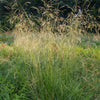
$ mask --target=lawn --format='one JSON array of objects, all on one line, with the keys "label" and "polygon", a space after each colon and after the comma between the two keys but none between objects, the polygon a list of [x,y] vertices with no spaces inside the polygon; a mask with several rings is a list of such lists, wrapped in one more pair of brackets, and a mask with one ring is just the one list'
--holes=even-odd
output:
[{"label": "lawn", "polygon": [[43,34],[34,34],[22,35],[24,34],[18,35],[9,34],[3,35],[1,33],[0,38],[0,100],[100,100],[100,36],[92,35],[83,35],[76,37],[69,37],[65,35]]}]

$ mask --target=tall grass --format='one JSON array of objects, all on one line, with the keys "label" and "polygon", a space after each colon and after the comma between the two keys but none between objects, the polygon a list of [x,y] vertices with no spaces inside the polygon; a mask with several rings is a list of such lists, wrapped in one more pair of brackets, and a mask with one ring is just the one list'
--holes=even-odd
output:
[{"label": "tall grass", "polygon": [[16,16],[16,15],[9,21],[12,23],[16,20],[18,21],[13,32],[13,37],[10,42],[11,35],[9,41],[6,40],[10,37],[5,37],[4,40],[1,34],[0,38],[1,40],[0,43],[0,100],[99,100],[100,96],[100,40],[100,36],[85,34],[81,34],[86,32],[81,24],[82,22],[83,15],[76,18],[74,17],[74,13],[70,14],[69,15],[67,20],[59,16],[59,10],[56,8],[56,12],[52,12],[52,8],[50,5],[46,4],[44,8],[40,8],[40,12],[43,11],[42,16],[37,18],[32,21],[32,17],[27,14],[23,8],[22,12]]},{"label": "tall grass", "polygon": [[[88,36],[87,41],[87,42],[82,42],[78,41],[74,43],[70,38],[65,35],[58,35],[46,33],[44,34],[30,34],[26,35],[24,34],[20,34],[16,36],[15,37],[14,43],[10,46],[6,45],[4,48],[1,44],[0,49],[0,99],[3,100],[7,99],[8,100],[48,100],[86,100],[95,99],[99,100],[100,92],[99,87],[100,89],[100,76],[99,78],[100,70],[100,45],[96,45],[96,48],[93,44],[100,43],[98,39],[98,37],[92,39],[88,45],[87,44],[90,38]],[[82,41],[87,40],[83,38],[82,38],[81,37]],[[85,43],[85,49],[83,43]]]}]

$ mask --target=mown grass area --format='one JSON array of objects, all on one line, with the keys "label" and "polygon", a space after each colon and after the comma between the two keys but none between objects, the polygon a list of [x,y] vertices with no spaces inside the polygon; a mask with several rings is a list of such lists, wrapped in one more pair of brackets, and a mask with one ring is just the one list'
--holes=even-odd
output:
[{"label": "mown grass area", "polygon": [[7,36],[0,35],[0,89],[0,100],[100,100],[100,37],[98,36],[80,36],[73,38],[75,37],[68,37],[65,35],[43,34],[32,34],[34,35],[28,34],[30,35],[15,35],[17,36],[9,35],[5,35]]}]

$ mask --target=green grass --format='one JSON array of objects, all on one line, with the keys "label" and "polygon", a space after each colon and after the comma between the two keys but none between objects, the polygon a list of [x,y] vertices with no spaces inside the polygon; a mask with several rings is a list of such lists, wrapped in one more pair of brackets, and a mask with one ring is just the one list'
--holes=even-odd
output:
[{"label": "green grass", "polygon": [[[39,34],[37,35],[28,35],[24,36],[24,35],[15,36],[15,40],[12,36],[1,36],[0,38],[2,42],[6,42],[6,46],[4,47],[0,47],[0,100],[100,100],[100,40],[95,35],[95,37],[89,36],[91,37],[81,36],[80,41],[77,39],[73,40],[65,36],[60,36],[49,34]],[[2,38],[5,37],[5,39]],[[96,41],[95,38],[96,37]]]},{"label": "green grass", "polygon": [[9,45],[11,45],[12,44],[14,40],[14,36],[11,34],[0,34],[0,43],[5,43]]}]

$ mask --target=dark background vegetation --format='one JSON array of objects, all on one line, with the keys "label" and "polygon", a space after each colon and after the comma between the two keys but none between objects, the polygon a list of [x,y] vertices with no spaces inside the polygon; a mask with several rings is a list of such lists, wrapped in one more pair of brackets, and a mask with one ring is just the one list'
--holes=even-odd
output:
[{"label": "dark background vegetation", "polygon": [[[17,20],[12,23],[9,20],[14,17],[13,16],[17,15],[17,17],[20,13],[20,15],[24,12],[29,16],[42,17],[44,13],[44,8],[45,10],[49,8],[49,13],[52,13],[53,15],[61,17],[66,18],[67,18],[69,13],[73,12],[73,14],[76,14],[77,13],[79,8],[81,8],[83,14],[85,15],[89,14],[95,18],[95,21],[100,22],[100,9],[99,4],[100,6],[100,0],[0,0],[0,31],[5,31],[12,30],[17,22],[19,21]],[[59,11],[56,15],[55,10],[55,9],[59,9]],[[35,21],[36,24],[39,24],[39,22]],[[32,19],[33,21],[35,20],[33,19]]]}]

